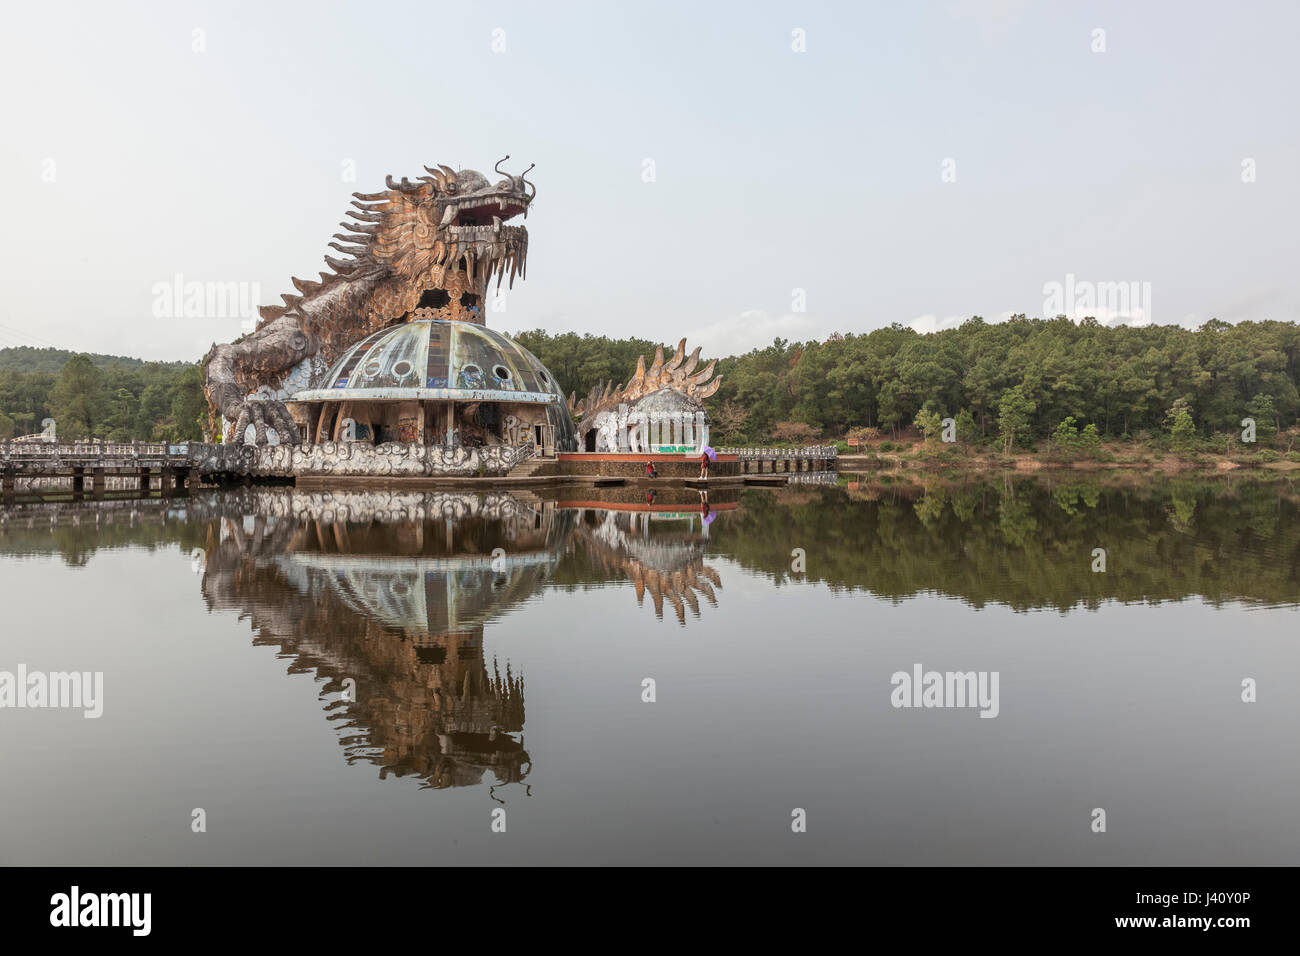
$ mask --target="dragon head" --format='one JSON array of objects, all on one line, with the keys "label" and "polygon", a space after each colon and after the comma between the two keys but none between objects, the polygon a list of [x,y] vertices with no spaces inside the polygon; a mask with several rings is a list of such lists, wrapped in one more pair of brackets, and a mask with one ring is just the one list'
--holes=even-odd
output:
[{"label": "dragon head", "polygon": [[[375,194],[354,193],[354,208],[346,214],[354,221],[339,224],[348,232],[335,235],[330,247],[350,257],[345,260],[326,256],[326,262],[342,278],[381,277],[395,279],[424,292],[464,292],[482,296],[493,273],[498,285],[507,275],[511,286],[516,275],[525,275],[528,233],[524,227],[505,225],[513,218],[527,213],[537,188],[524,177],[533,167],[516,176],[500,170],[508,155],[496,163],[495,170],[502,178],[494,183],[477,170],[425,167],[427,174],[414,180],[386,178],[387,190]],[[316,290],[299,288],[306,294]]]}]

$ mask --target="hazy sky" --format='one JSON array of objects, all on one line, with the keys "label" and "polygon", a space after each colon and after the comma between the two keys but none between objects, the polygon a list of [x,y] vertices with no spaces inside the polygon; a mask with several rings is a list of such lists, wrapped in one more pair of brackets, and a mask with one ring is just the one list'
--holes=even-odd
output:
[{"label": "hazy sky", "polygon": [[716,354],[902,322],[929,329],[973,315],[1043,314],[1047,282],[1145,282],[1133,320],[1196,325],[1205,319],[1296,319],[1300,146],[1297,3],[1086,3],[968,0],[921,3],[696,3],[85,3],[8,5],[0,38],[0,164],[7,210],[0,238],[0,345],[32,344],[183,360],[240,334],[240,317],[155,316],[158,282],[236,282],[276,303],[294,275],[314,278],[354,191],[378,190],[386,174],[418,176],[424,163],[489,169],[506,152],[513,171],[536,162],[528,278],[489,321],[506,332],[535,327],[691,341]]}]

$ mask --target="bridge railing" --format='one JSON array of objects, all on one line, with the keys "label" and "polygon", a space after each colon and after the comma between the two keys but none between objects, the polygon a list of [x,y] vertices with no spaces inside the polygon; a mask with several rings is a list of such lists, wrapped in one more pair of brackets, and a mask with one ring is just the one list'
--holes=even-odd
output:
[{"label": "bridge railing", "polygon": [[191,457],[190,443],[136,442],[80,441],[76,442],[18,441],[0,441],[0,461],[9,462],[61,461],[134,460],[147,459],[153,461],[162,459],[179,464],[188,462]]},{"label": "bridge railing", "polygon": [[717,448],[720,454],[736,455],[740,460],[820,459],[836,458],[838,454],[838,448],[834,445],[826,446],[807,446],[796,448],[762,447]]}]

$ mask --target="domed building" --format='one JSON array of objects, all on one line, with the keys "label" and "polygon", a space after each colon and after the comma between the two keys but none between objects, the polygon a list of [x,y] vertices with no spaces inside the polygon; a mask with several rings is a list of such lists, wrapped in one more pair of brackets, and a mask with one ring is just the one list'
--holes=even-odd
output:
[{"label": "domed building", "polygon": [[501,333],[480,324],[433,317],[432,310],[417,310],[408,322],[374,332],[346,350],[315,387],[296,392],[285,402],[309,443],[342,442],[443,446],[470,449],[533,444],[540,455],[577,450],[573,423],[567,404],[553,376],[531,352]]}]

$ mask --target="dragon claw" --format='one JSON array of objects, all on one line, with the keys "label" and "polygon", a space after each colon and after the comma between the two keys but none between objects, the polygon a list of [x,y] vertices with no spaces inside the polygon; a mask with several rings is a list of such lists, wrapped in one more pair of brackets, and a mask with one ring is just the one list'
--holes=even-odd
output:
[{"label": "dragon claw", "polygon": [[280,444],[291,445],[301,444],[301,434],[283,402],[272,400],[244,400],[235,408],[233,417],[235,422],[232,438],[233,444],[249,444],[247,434],[250,424],[254,431],[252,444],[260,446],[270,444],[268,430],[274,430]]}]

